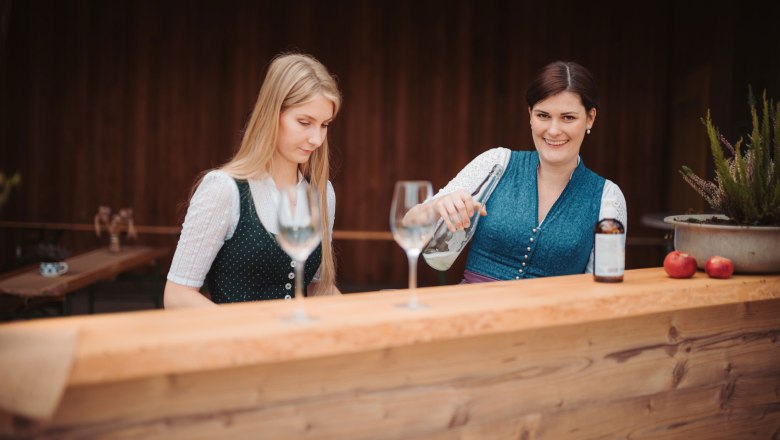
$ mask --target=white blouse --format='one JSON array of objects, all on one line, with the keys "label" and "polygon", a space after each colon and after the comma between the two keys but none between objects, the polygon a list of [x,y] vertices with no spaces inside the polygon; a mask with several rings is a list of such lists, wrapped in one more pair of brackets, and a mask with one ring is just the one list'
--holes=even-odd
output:
[{"label": "white blouse", "polygon": [[[443,188],[434,196],[432,200],[460,189],[473,192],[488,174],[495,164],[500,164],[506,169],[511,156],[511,149],[500,147],[488,150],[482,153],[474,159],[465,167]],[[618,218],[623,224],[627,232],[627,210],[625,198],[617,185],[610,180],[606,180],[602,194],[599,218],[603,218],[606,205],[611,199],[618,214]],[[585,273],[593,273],[593,249]]]},{"label": "white blouse", "polygon": [[[219,170],[214,170],[205,175],[192,198],[183,224],[181,233],[167,279],[178,284],[198,288],[202,286],[214,260],[225,241],[231,238],[238,224],[240,215],[240,195],[234,179],[228,174]],[[263,179],[248,180],[252,197],[259,219],[267,231],[275,235],[278,231],[277,214],[277,204],[280,194],[271,176]],[[328,221],[331,240],[335,215],[336,198],[332,184],[328,181],[327,192]],[[308,186],[308,183],[299,172],[298,186]],[[319,269],[313,280],[319,280]]]}]

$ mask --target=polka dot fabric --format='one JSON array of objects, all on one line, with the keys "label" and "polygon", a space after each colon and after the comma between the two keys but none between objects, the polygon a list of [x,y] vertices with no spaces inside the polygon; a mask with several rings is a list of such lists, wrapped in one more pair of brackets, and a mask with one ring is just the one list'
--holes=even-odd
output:
[{"label": "polka dot fabric", "polygon": [[[240,196],[240,218],[233,236],[225,242],[216,257],[206,278],[206,284],[215,303],[227,303],[288,298],[294,296],[295,274],[294,262],[279,246],[274,236],[266,230],[258,218],[248,183],[243,180],[236,180]],[[304,288],[311,282],[321,262],[321,245],[319,245],[307,260],[304,270]]]}]

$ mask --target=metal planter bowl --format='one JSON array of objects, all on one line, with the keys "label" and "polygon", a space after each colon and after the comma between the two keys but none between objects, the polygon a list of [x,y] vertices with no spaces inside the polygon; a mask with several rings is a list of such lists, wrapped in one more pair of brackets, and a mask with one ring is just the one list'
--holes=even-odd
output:
[{"label": "metal planter bowl", "polygon": [[690,254],[697,260],[698,267],[702,270],[708,258],[717,255],[729,258],[734,263],[735,273],[780,273],[780,227],[774,226],[737,226],[694,223],[686,222],[685,219],[692,219],[703,220],[712,218],[729,219],[723,215],[701,214],[699,215],[680,215],[665,217],[664,222],[674,225],[674,246],[676,250]]}]

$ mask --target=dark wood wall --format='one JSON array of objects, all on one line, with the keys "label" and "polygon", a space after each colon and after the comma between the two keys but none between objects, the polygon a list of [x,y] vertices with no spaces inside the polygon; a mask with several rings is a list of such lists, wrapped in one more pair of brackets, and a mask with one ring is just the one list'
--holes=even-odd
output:
[{"label": "dark wood wall", "polygon": [[[136,222],[146,225],[178,225],[193,181],[201,171],[223,164],[235,150],[270,57],[283,50],[301,50],[315,55],[337,75],[344,95],[344,107],[330,133],[334,152],[332,180],[338,197],[336,230],[387,230],[390,200],[395,180],[426,178],[440,188],[473,157],[492,146],[532,149],[529,122],[523,97],[526,84],[538,68],[555,59],[576,60],[591,69],[601,90],[601,109],[593,131],[581,148],[585,164],[621,187],[628,201],[630,237],[661,237],[661,232],[640,225],[642,214],[702,205],[676,174],[677,160],[698,160],[691,166],[706,169],[706,147],[701,143],[698,118],[709,106],[729,134],[733,121],[745,115],[743,104],[748,81],[778,94],[778,50],[769,48],[779,40],[774,21],[778,7],[749,2],[720,6],[684,2],[574,2],[462,1],[149,1],[3,0],[0,71],[0,172],[22,172],[23,183],[0,210],[0,220],[89,222],[100,204],[134,207]],[[404,254],[394,243],[338,241],[340,279],[347,284],[403,285],[407,271]],[[628,252],[629,267],[658,264],[658,248],[633,245]],[[11,257],[14,239],[6,228],[0,237],[5,265]],[[64,237],[74,248],[96,245],[96,239]],[[434,272],[422,269],[423,283],[434,283]],[[669,194],[685,195],[672,203]],[[693,83],[701,93],[688,93]],[[694,154],[674,155],[689,148]]]}]

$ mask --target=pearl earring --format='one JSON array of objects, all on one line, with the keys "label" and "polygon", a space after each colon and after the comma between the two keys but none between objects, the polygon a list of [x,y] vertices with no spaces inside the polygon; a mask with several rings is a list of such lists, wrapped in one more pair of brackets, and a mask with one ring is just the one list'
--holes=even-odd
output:
[{"label": "pearl earring", "polygon": [[591,129],[589,127],[586,131],[587,134],[590,134],[591,133]]}]

